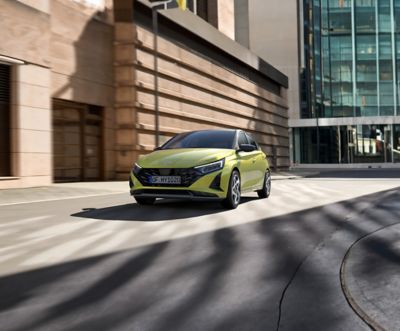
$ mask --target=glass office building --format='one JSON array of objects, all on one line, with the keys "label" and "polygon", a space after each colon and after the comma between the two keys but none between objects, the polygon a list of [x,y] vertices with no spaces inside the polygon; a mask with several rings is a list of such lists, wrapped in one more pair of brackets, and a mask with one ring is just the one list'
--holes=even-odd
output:
[{"label": "glass office building", "polygon": [[329,163],[333,164],[348,163],[389,163],[400,162],[400,0],[303,0],[301,15],[302,29],[302,46],[301,98],[300,113],[301,119],[310,119],[304,124],[293,128],[294,150],[294,163]]}]

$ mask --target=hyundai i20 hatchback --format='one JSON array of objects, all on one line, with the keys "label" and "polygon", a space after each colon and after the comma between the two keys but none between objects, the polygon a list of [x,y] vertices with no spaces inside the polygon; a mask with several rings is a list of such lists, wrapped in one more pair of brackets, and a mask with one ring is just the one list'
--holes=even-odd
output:
[{"label": "hyundai i20 hatchback", "polygon": [[240,130],[205,130],[182,133],[172,138],[163,145],[151,153],[140,158],[134,165],[129,180],[131,193],[139,204],[153,204],[157,198],[165,198],[199,200],[219,200],[228,208],[234,209],[239,205],[242,193],[256,191],[260,198],[267,198],[271,190],[271,177],[269,165],[266,156],[260,149],[258,145],[250,135]]}]

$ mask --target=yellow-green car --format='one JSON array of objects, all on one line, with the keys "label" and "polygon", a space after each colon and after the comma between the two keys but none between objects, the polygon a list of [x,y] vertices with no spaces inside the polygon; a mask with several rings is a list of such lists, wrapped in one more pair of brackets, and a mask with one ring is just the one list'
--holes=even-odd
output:
[{"label": "yellow-green car", "polygon": [[175,136],[153,152],[140,158],[132,169],[129,182],[131,193],[139,204],[153,204],[157,198],[165,198],[199,200],[219,200],[228,208],[235,208],[239,205],[242,192],[257,191],[259,198],[267,198],[271,190],[271,178],[269,165],[266,156],[260,149],[258,145],[251,136],[240,130],[203,130],[183,133]]}]

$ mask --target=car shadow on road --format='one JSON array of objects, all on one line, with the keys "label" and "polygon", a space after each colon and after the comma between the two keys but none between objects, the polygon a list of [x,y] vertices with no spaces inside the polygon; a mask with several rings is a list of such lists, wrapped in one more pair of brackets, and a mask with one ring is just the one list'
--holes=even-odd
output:
[{"label": "car shadow on road", "polygon": [[[132,203],[102,208],[85,208],[81,211],[73,214],[71,216],[75,217],[115,221],[136,221],[145,222],[164,221],[189,218],[193,218],[202,216],[215,214],[228,211],[218,202],[199,202],[176,200],[158,200],[155,204],[149,206]],[[258,199],[259,198],[247,196],[241,198],[241,205]]]}]

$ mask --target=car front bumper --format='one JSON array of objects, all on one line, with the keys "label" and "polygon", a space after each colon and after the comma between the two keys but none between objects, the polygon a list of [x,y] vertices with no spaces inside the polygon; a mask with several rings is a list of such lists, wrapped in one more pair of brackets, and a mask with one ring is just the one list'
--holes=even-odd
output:
[{"label": "car front bumper", "polygon": [[[144,186],[136,177],[133,173],[131,173],[129,182],[130,186],[130,193],[132,196],[153,198],[176,199],[199,200],[222,200],[226,198],[230,174],[225,174],[224,170],[202,176],[191,185],[187,187],[179,186]],[[220,178],[215,185],[218,176]]]}]

